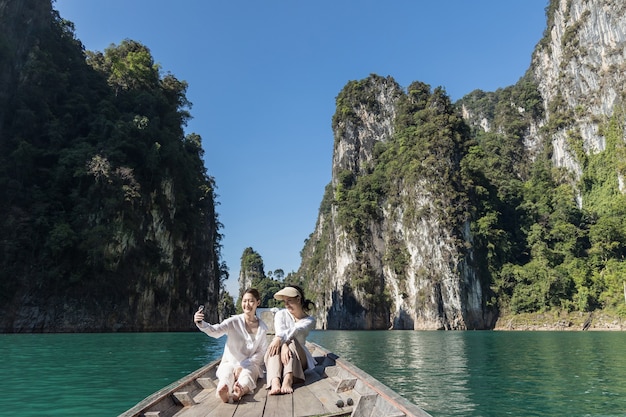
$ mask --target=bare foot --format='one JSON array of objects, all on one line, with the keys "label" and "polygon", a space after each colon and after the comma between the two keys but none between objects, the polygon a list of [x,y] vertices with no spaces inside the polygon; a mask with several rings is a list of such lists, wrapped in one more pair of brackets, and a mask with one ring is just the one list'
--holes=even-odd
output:
[{"label": "bare foot", "polygon": [[280,380],[279,378],[273,378],[271,382],[271,388],[269,394],[272,395],[280,394],[282,393],[281,389]]},{"label": "bare foot", "polygon": [[224,385],[219,389],[218,394],[220,398],[224,403],[228,403],[229,401],[229,389],[227,385]]},{"label": "bare foot", "polygon": [[233,401],[236,402],[240,400],[243,396],[250,392],[249,388],[246,386],[247,387],[243,387],[237,382],[236,382],[233,389]]},{"label": "bare foot", "polygon": [[281,389],[280,388],[281,393],[285,394],[289,394],[293,393],[293,386],[292,388],[293,380],[293,375],[292,373],[288,373],[284,378]]}]

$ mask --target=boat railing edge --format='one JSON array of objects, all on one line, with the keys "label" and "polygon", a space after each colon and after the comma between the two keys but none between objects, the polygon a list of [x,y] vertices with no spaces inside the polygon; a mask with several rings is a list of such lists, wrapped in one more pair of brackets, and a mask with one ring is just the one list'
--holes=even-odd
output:
[{"label": "boat railing edge", "polygon": [[134,406],[118,416],[119,417],[133,417],[137,416],[146,409],[152,405],[158,403],[163,398],[174,393],[181,386],[193,382],[210,370],[215,367],[221,362],[221,358],[209,363],[197,369],[189,374],[170,384],[149,396],[145,398]]}]

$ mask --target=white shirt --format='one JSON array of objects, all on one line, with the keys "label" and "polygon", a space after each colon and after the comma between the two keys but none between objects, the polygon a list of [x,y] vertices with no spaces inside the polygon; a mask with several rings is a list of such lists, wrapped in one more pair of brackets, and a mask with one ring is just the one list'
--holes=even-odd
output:
[{"label": "white shirt", "polygon": [[310,315],[296,321],[294,317],[285,309],[281,309],[274,315],[274,324],[275,336],[280,337],[283,342],[288,342],[294,339],[298,341],[305,351],[307,358],[307,369],[313,369],[315,364],[314,358],[305,345],[306,339],[311,331],[315,328],[316,319]]},{"label": "white shirt", "polygon": [[222,358],[222,363],[232,363],[249,369],[253,367],[261,374],[265,351],[267,350],[268,342],[266,335],[268,329],[266,324],[260,318],[257,331],[255,335],[251,335],[246,329],[244,314],[239,314],[226,319],[218,324],[212,325],[206,322],[196,323],[197,327],[209,336],[217,338],[227,334],[227,339]]}]

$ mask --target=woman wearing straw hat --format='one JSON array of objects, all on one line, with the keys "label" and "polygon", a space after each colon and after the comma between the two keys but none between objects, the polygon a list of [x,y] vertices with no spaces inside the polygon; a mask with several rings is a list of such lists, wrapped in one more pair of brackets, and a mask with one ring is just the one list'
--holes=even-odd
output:
[{"label": "woman wearing straw hat", "polygon": [[269,345],[265,357],[265,362],[270,395],[293,393],[293,384],[305,380],[304,371],[308,369],[313,369],[315,364],[312,354],[305,347],[306,338],[311,330],[315,328],[315,318],[308,315],[307,311],[312,304],[310,300],[305,299],[303,290],[299,286],[293,285],[282,289],[274,295],[275,299],[282,300],[285,304],[285,308],[275,313],[274,321],[275,336]]}]

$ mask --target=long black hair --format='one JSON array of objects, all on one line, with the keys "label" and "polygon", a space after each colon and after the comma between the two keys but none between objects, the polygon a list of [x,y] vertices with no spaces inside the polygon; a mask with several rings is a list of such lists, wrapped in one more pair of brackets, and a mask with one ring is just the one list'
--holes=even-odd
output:
[{"label": "long black hair", "polygon": [[299,293],[302,307],[305,312],[308,312],[311,307],[315,307],[314,303],[310,300],[305,298],[304,292],[302,288],[299,286],[290,284],[289,286],[295,288],[298,292]]}]

